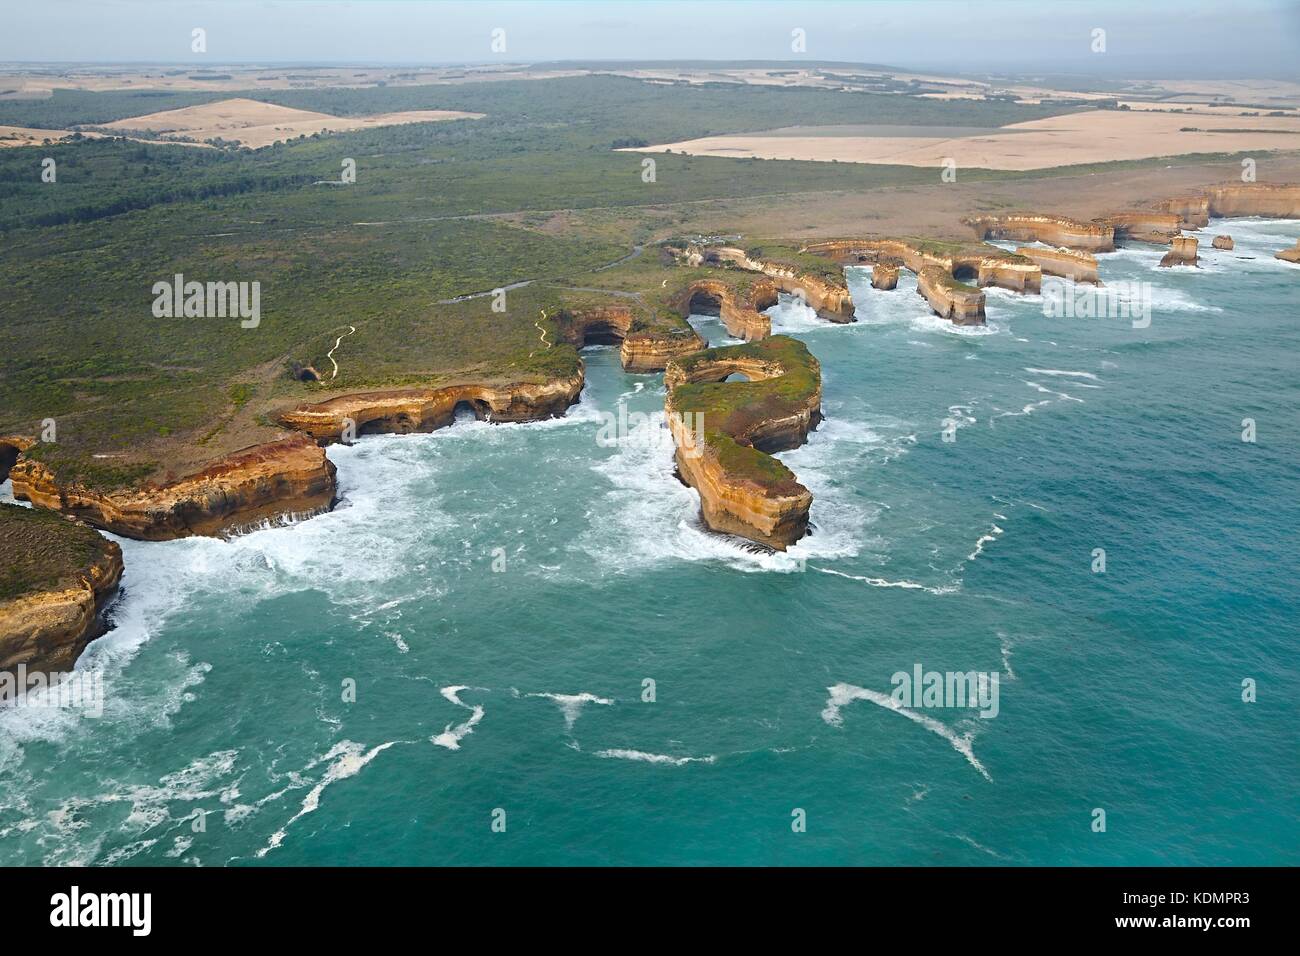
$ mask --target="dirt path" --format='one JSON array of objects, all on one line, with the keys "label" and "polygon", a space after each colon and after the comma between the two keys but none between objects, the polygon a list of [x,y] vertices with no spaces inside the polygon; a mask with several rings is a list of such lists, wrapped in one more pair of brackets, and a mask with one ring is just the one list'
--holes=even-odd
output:
[{"label": "dirt path", "polygon": [[338,375],[339,369],[338,363],[334,358],[334,353],[340,346],[342,338],[355,333],[356,330],[354,326],[349,325],[349,331],[338,337],[334,347],[330,349],[327,355],[333,366],[331,380],[335,379]]}]

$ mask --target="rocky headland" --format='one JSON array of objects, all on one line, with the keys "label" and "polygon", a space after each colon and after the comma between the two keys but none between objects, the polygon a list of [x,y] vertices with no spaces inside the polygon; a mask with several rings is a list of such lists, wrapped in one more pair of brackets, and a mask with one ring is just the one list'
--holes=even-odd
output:
[{"label": "rocky headland", "polygon": [[1020,247],[1017,252],[1039,265],[1043,275],[1067,278],[1075,282],[1102,285],[1099,276],[1097,259],[1092,254],[1064,249],[1046,249],[1038,247]]},{"label": "rocky headland", "polygon": [[121,547],[84,524],[53,513],[11,505],[0,505],[0,673],[13,673],[22,664],[30,671],[53,672],[70,670],[88,643],[105,631],[100,612],[116,592],[123,570]]},{"label": "rocky headland", "polygon": [[[819,364],[802,342],[779,334],[750,344],[709,349],[670,363],[665,375],[667,419],[676,445],[676,459],[680,477],[700,494],[702,518],[712,530],[734,534],[778,550],[785,550],[807,532],[812,495],[772,453],[800,446],[821,419],[821,380]],[[733,373],[744,375],[748,381],[726,382]]]}]

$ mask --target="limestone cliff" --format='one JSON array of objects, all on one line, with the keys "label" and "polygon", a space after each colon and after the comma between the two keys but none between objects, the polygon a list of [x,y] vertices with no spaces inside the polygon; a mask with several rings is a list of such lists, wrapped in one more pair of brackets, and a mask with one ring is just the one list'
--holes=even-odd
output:
[{"label": "limestone cliff", "polygon": [[872,268],[872,276],[871,283],[873,288],[880,290],[892,290],[897,287],[899,266],[891,264],[878,262]]},{"label": "limestone cliff", "polygon": [[1063,249],[1045,249],[1037,247],[1021,247],[1016,251],[1038,264],[1043,274],[1071,279],[1076,282],[1100,285],[1097,259],[1090,254]]},{"label": "limestone cliff", "polygon": [[762,312],[779,302],[777,286],[767,277],[755,279],[744,277],[746,281],[743,285],[716,279],[698,279],[688,282],[674,297],[674,309],[684,317],[691,314],[718,315],[731,336],[748,341],[754,341],[767,337],[771,330],[771,320]]},{"label": "limestone cliff", "polygon": [[304,435],[296,435],[255,446],[216,461],[198,473],[162,485],[150,483],[138,488],[106,491],[86,488],[75,482],[63,482],[46,464],[23,455],[10,472],[15,497],[42,507],[74,515],[95,526],[129,538],[159,540],[196,535],[215,535],[235,531],[278,516],[313,514],[330,509],[335,494],[335,468],[314,441]]},{"label": "limestone cliff", "polygon": [[1212,242],[1212,247],[1216,249],[1225,250],[1230,250],[1234,249],[1234,242],[1231,236],[1227,235],[1216,235]]},{"label": "limestone cliff", "polygon": [[1180,233],[1180,218],[1176,213],[1145,210],[1134,210],[1115,213],[1097,220],[1113,228],[1115,240],[1125,240],[1140,241],[1161,244],[1167,244]]},{"label": "limestone cliff", "polygon": [[800,298],[824,320],[841,324],[855,321],[853,303],[846,283],[840,278],[818,275],[790,264],[772,260],[733,246],[701,246],[692,244],[682,248],[670,247],[670,251],[679,262],[690,265],[730,266],[766,276],[778,291]]},{"label": "limestone cliff", "polygon": [[500,422],[536,421],[560,416],[578,400],[585,379],[580,369],[575,375],[540,383],[522,382],[499,384],[467,383],[433,387],[414,387],[353,393],[319,402],[302,404],[279,415],[281,424],[307,434],[322,444],[341,440],[350,427],[355,438],[365,434],[427,432],[452,424],[458,407],[466,408],[481,420]]},{"label": "limestone cliff", "polygon": [[1038,293],[1041,289],[1041,269],[1036,263],[1023,256],[982,244],[950,243],[908,238],[886,238],[882,239],[840,239],[806,244],[801,251],[829,257],[837,261],[853,264],[900,263],[918,276],[923,269],[933,266],[941,269],[956,279],[974,279],[979,287],[995,286],[1022,293]]},{"label": "limestone cliff", "polygon": [[668,360],[703,348],[707,345],[684,321],[677,327],[639,328],[636,314],[630,305],[607,305],[595,307],[563,310],[554,317],[562,339],[578,348],[595,344],[616,344],[620,346],[620,359],[625,370],[633,372],[651,372],[663,370]]},{"label": "limestone cliff", "polygon": [[961,284],[940,266],[925,266],[918,274],[918,294],[925,298],[935,313],[959,325],[985,325],[985,292]]},{"label": "limestone cliff", "polygon": [[1088,252],[1106,252],[1114,250],[1114,231],[1107,224],[1098,222],[1082,222],[1064,217],[1035,214],[989,215],[964,218],[962,222],[973,229],[979,239],[1005,240],[1023,242],[1041,242],[1049,245]]},{"label": "limestone cliff", "polygon": [[[744,537],[782,551],[806,533],[813,496],[772,453],[801,445],[820,420],[821,384],[819,364],[802,343],[780,334],[746,345],[715,348],[672,362],[664,375],[668,394],[664,407],[677,449],[676,456],[680,477],[700,494],[702,517],[711,529]],[[726,382],[727,377],[740,373],[749,381]]]},{"label": "limestone cliff", "polygon": [[84,525],[53,514],[0,504],[0,661],[0,672],[14,673],[19,664],[43,673],[69,670],[88,643],[104,631],[99,612],[116,591],[123,571],[121,547]]},{"label": "limestone cliff", "polygon": [[1180,229],[1201,229],[1208,225],[1210,216],[1209,208],[1210,204],[1209,197],[1205,195],[1176,197],[1158,202],[1153,207],[1161,212],[1172,213],[1180,219],[1178,224]]},{"label": "limestone cliff", "polygon": [[35,444],[35,438],[24,436],[12,435],[8,436],[0,436],[0,484],[8,478],[11,469],[18,459],[23,451]]},{"label": "limestone cliff", "polygon": [[1215,217],[1240,217],[1253,216],[1273,218],[1300,218],[1300,184],[1294,183],[1275,184],[1267,183],[1229,183],[1211,187],[1207,191],[1209,215]]},{"label": "limestone cliff", "polygon": [[1184,266],[1197,266],[1198,252],[1198,240],[1194,237],[1179,236],[1172,239],[1170,251],[1163,256],[1159,264],[1160,267]]}]

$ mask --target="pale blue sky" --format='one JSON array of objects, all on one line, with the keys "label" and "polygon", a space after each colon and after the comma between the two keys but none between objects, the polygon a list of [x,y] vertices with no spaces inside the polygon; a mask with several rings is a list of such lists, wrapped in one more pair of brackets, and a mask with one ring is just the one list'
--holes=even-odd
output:
[{"label": "pale blue sky", "polygon": [[[536,0],[532,2],[439,2],[435,0],[0,0],[0,60],[211,63],[270,62],[426,63],[576,59],[799,59],[790,49],[790,30],[799,26],[807,32],[807,58],[964,70],[1046,70],[1120,75],[1295,76],[1300,70],[1300,4],[1292,0],[1088,0],[990,0],[981,3],[950,0],[841,0],[837,2],[751,2],[747,0]],[[190,52],[190,30],[197,25],[208,30],[208,53],[203,59]],[[488,43],[493,27],[506,28],[507,56],[494,58]],[[1090,52],[1091,31],[1098,26],[1107,30],[1107,53]]]}]

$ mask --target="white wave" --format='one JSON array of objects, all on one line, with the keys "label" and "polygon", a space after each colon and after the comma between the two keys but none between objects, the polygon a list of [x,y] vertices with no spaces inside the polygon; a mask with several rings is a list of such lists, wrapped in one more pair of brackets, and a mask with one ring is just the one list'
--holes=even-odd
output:
[{"label": "white wave", "polygon": [[483,690],[483,688],[475,688],[464,685],[454,685],[440,689],[442,696],[454,704],[470,711],[470,718],[458,725],[447,724],[443,732],[431,738],[431,743],[452,750],[458,750],[462,739],[473,731],[474,726],[484,717],[484,708],[480,705],[469,705],[460,700],[459,693],[466,690]]},{"label": "white wave", "polygon": [[892,581],[877,577],[856,575],[828,568],[818,567],[814,570],[844,578],[859,581],[880,588],[896,588],[912,590],[919,590],[937,595],[955,593],[960,590],[960,585],[950,585],[934,586],[906,580],[898,581]]},{"label": "white wave", "polygon": [[606,749],[595,753],[595,756],[607,759],[620,759],[666,765],[680,766],[695,762],[711,764],[716,762],[716,755],[677,757],[628,749]]},{"label": "white wave", "polygon": [[1050,369],[1045,369],[1033,367],[1025,367],[1024,371],[1034,374],[1065,377],[1070,377],[1087,379],[1093,381],[1101,381],[1096,374],[1084,371],[1077,371]]},{"label": "white wave", "polygon": [[985,544],[993,543],[1005,530],[994,523],[990,532],[981,536],[976,542],[974,549],[967,557],[967,561],[974,561],[983,553]]},{"label": "white wave", "polygon": [[392,741],[378,745],[366,752],[364,745],[345,739],[334,745],[323,759],[333,760],[322,778],[306,795],[298,812],[282,827],[271,836],[266,846],[257,851],[256,856],[260,859],[282,844],[287,834],[288,827],[304,816],[318,809],[323,791],[332,783],[355,776],[380,753],[398,742]]},{"label": "white wave", "polygon": [[972,732],[960,735],[945,724],[926,715],[905,707],[889,695],[845,683],[840,683],[827,688],[830,696],[821,715],[826,724],[841,727],[843,720],[840,710],[855,700],[866,700],[906,717],[945,739],[988,781],[993,782],[990,774],[973,753],[972,742],[974,736]]},{"label": "white wave", "polygon": [[585,692],[574,695],[543,692],[541,693],[529,693],[527,697],[548,699],[556,703],[560,708],[564,716],[566,732],[571,732],[574,725],[580,716],[584,705],[591,703],[608,706],[614,704],[614,700],[599,697]]}]

